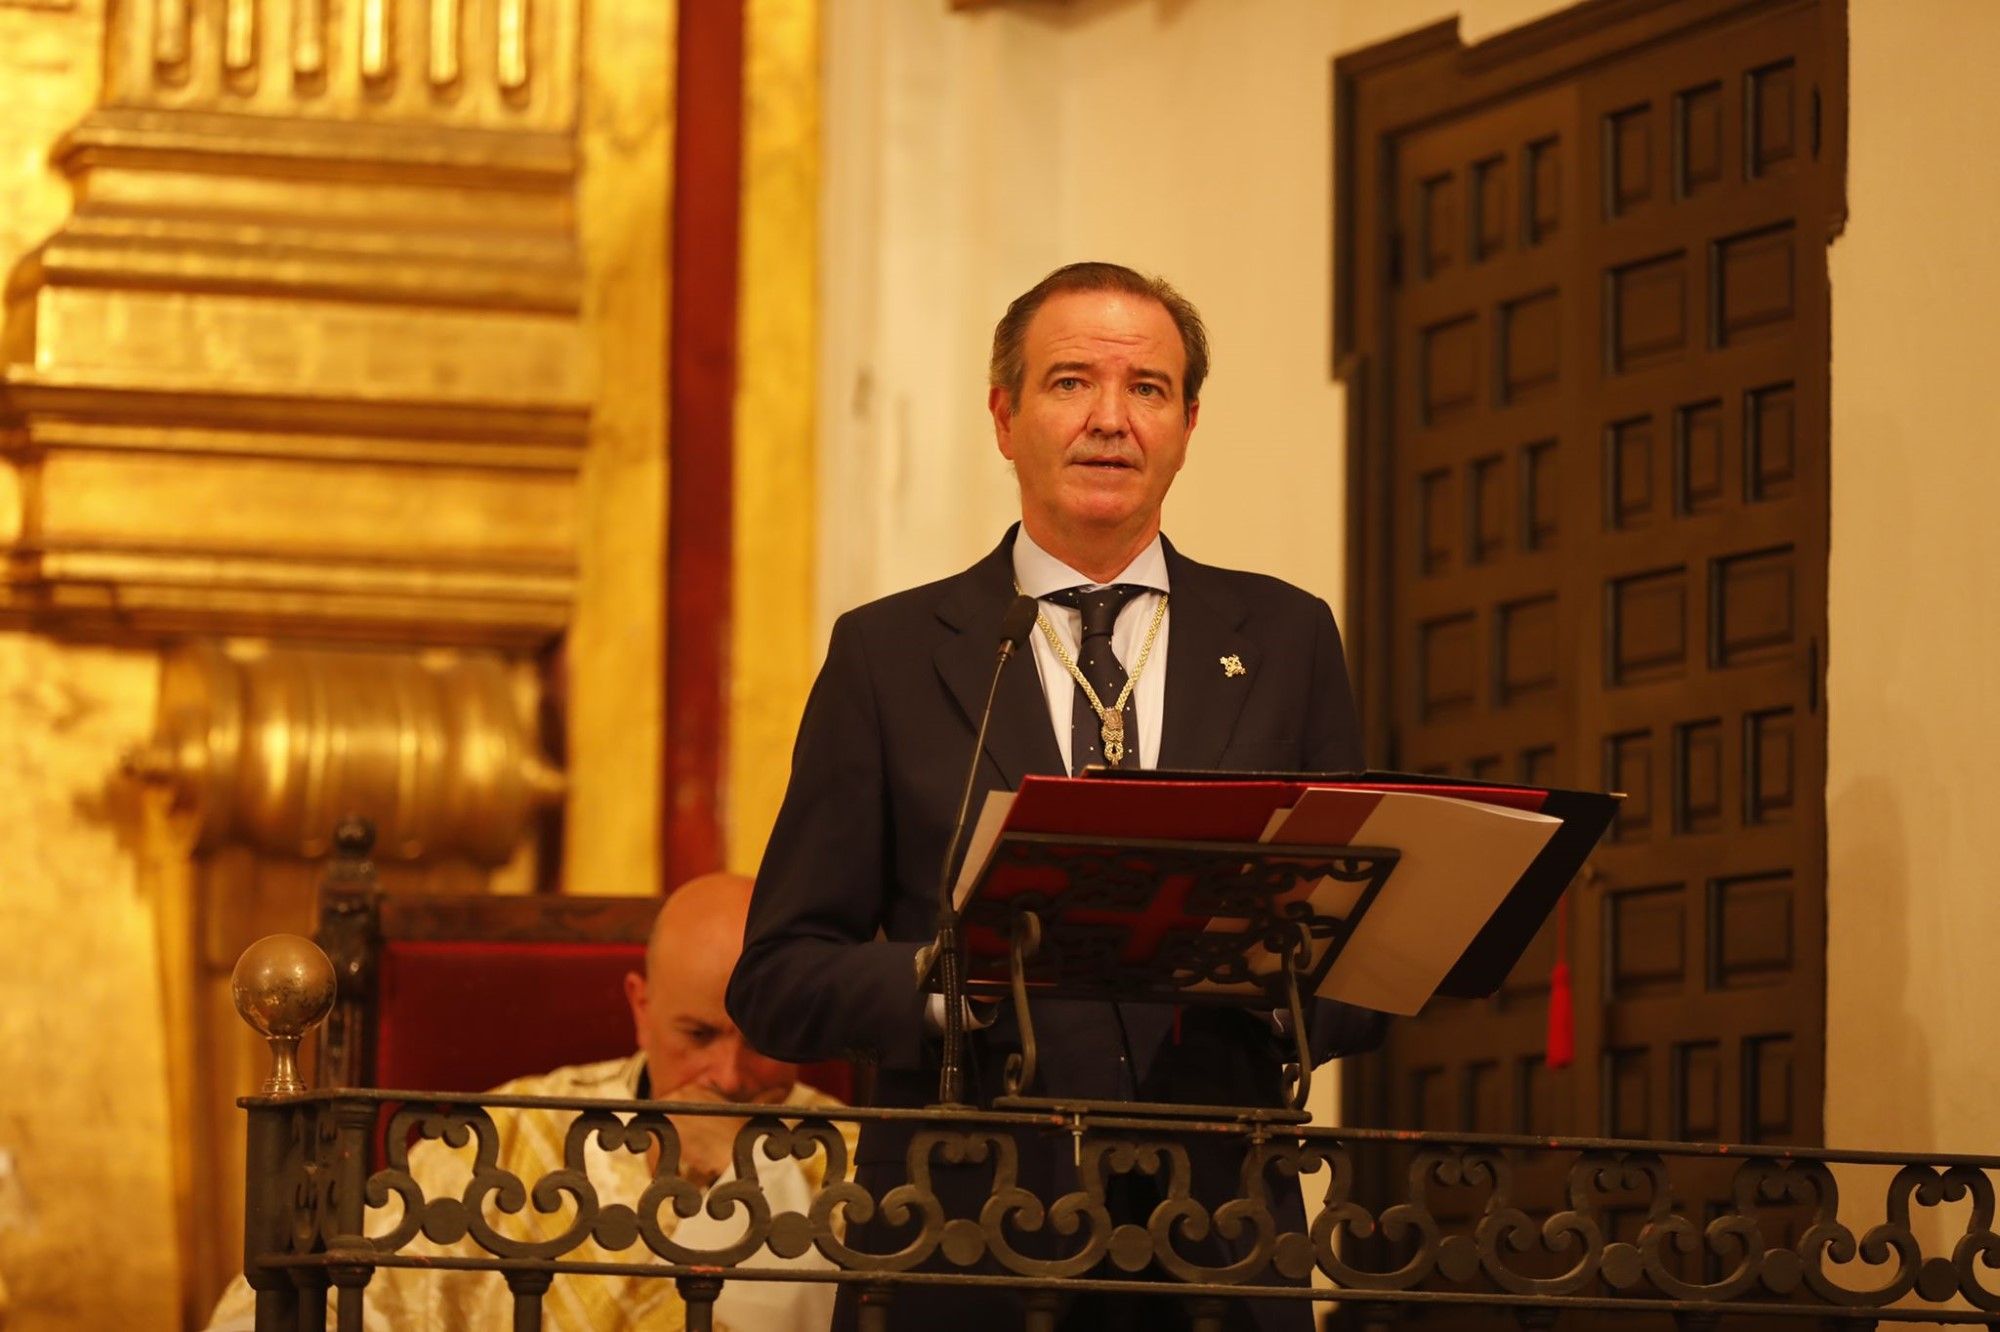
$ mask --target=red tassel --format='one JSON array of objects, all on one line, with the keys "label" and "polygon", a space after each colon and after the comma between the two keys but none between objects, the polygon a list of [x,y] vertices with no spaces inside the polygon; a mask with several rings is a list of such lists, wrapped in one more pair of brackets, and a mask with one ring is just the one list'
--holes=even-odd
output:
[{"label": "red tassel", "polygon": [[1552,1069],[1565,1068],[1573,1062],[1575,1053],[1574,1009],[1570,969],[1567,959],[1567,924],[1568,902],[1566,894],[1557,905],[1556,959],[1550,975],[1546,1041],[1546,1064]]}]

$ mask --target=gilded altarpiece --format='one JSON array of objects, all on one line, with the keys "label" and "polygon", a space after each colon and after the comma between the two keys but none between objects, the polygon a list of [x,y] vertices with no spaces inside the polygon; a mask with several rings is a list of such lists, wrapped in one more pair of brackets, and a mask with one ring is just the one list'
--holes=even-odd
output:
[{"label": "gilded altarpiece", "polygon": [[[0,1276],[11,1285],[11,1328],[166,1325],[199,1317],[239,1260],[241,1128],[232,1099],[250,1085],[249,1054],[226,998],[229,965],[259,933],[308,926],[316,857],[340,814],[365,811],[381,823],[385,880],[411,891],[521,891],[533,886],[535,816],[564,793],[532,724],[556,653],[575,641],[589,610],[589,544],[621,533],[586,531],[598,347],[644,348],[654,315],[608,330],[601,272],[660,245],[661,210],[626,209],[609,237],[579,224],[591,96],[613,123],[595,141],[640,199],[664,199],[672,6],[610,3],[585,26],[580,0],[137,0],[109,6],[0,0],[0,85],[23,111],[6,130],[5,317],[0,412],[0,797],[8,800],[0,994],[0,1198]],[[593,31],[657,44],[585,87]],[[658,516],[628,503],[618,518],[644,566]],[[657,419],[620,439],[622,458],[663,452]],[[659,275],[640,264],[641,304],[664,304]]]}]

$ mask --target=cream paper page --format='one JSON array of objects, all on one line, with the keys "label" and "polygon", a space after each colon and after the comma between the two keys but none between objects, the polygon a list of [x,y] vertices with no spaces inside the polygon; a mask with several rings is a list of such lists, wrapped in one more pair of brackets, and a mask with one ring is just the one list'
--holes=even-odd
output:
[{"label": "cream paper page", "polygon": [[997,790],[989,792],[971,831],[963,861],[953,891],[954,906],[962,910],[971,893],[991,858],[1001,829],[1015,797],[1015,792]]},{"label": "cream paper page", "polygon": [[[1548,815],[1446,797],[1390,792],[1347,841],[1351,845],[1399,850],[1400,860],[1320,985],[1317,995],[1403,1016],[1417,1013],[1562,823]],[[1310,844],[1317,840],[1316,825],[1352,826],[1348,792],[1310,789],[1284,821],[1273,828],[1275,841]]]}]

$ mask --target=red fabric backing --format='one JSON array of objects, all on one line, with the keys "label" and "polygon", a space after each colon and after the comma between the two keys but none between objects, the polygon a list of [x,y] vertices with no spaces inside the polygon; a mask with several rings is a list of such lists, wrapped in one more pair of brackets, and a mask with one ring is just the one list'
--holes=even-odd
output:
[{"label": "red fabric backing", "polygon": [[673,425],[673,467],[668,493],[667,549],[665,710],[668,719],[663,881],[671,885],[722,867],[724,857],[723,798],[732,610],[734,411],[736,386],[745,24],[745,0],[704,0],[678,9],[673,208],[670,242],[671,286],[667,414]]},{"label": "red fabric backing", "polygon": [[438,941],[387,941],[380,955],[375,1080],[381,1087],[477,1093],[509,1079],[558,1067],[627,1055],[636,1048],[631,1016],[622,992],[622,976],[644,966],[641,944]]},{"label": "red fabric backing", "polygon": [[[476,1093],[513,1078],[561,1066],[624,1056],[636,1049],[636,1037],[622,987],[624,975],[642,968],[644,947],[635,943],[418,941],[386,941],[380,956],[374,1085],[383,1088]],[[848,1066],[836,1060],[802,1069],[802,1081],[843,1099],[852,1095]]]}]

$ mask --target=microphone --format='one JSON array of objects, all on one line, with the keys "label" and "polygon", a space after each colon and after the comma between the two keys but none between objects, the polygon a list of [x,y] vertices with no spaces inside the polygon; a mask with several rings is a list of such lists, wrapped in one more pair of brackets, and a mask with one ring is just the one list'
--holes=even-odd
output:
[{"label": "microphone", "polygon": [[1037,600],[1022,594],[1018,594],[1003,616],[1001,624],[1001,635],[1005,642],[1001,647],[1002,661],[1012,651],[1019,650],[1026,642],[1038,619],[1039,607]]},{"label": "microphone", "polygon": [[952,837],[940,869],[940,911],[950,905],[951,870],[969,823],[970,806],[976,785],[978,767],[989,727],[1002,673],[1012,654],[1024,645],[1037,620],[1039,605],[1035,599],[1022,594],[1015,597],[1002,617],[995,666],[984,707],[981,714]]},{"label": "microphone", "polygon": [[979,720],[955,825],[940,867],[937,937],[927,958],[919,957],[920,976],[928,971],[929,961],[940,966],[944,1006],[944,1055],[940,1076],[940,1102],[949,1106],[961,1103],[964,1008],[963,957],[958,938],[958,915],[952,894],[952,869],[968,829],[977,776],[1002,674],[1010,658],[1025,644],[1040,614],[1036,599],[1018,594],[1002,616],[994,670]]}]

